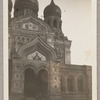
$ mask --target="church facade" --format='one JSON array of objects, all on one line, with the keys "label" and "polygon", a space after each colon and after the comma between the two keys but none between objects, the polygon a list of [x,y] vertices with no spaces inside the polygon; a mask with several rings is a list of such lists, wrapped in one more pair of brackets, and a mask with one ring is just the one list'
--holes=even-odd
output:
[{"label": "church facade", "polygon": [[11,18],[12,4],[12,2],[9,0],[9,9],[8,13],[9,25],[9,31],[8,35],[9,41],[9,100],[92,100],[92,70],[91,66],[83,65],[75,65],[71,64],[71,49],[70,51],[72,41],[67,38],[63,33],[62,30],[61,9],[55,4],[53,0],[51,2],[44,10],[44,20],[43,20],[38,17],[39,5],[37,0],[15,0],[14,7],[14,16],[15,17]]}]

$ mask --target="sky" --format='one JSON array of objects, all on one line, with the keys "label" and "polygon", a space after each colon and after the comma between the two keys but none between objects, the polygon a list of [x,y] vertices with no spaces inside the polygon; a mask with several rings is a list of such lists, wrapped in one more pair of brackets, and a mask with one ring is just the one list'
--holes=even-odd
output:
[{"label": "sky", "polygon": [[[91,4],[91,0],[54,0],[55,4],[59,6],[61,8],[62,12],[62,28],[64,35],[68,37],[68,39],[72,41],[71,52],[71,64],[86,65],[92,65],[90,66],[94,65],[95,46],[94,42],[95,40],[95,36],[96,34],[92,32],[92,17],[91,12],[92,14]],[[43,11],[46,6],[50,4],[51,0],[45,0],[45,2],[42,1],[44,0],[38,0],[39,2],[39,17],[43,16]],[[14,0],[13,1],[14,3]]]}]

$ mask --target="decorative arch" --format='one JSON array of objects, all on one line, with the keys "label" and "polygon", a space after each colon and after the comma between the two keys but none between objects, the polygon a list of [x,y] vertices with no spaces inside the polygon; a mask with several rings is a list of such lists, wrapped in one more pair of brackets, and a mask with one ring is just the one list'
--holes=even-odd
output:
[{"label": "decorative arch", "polygon": [[75,88],[75,79],[73,75],[69,75],[67,79],[67,84],[68,92],[74,92]]},{"label": "decorative arch", "polygon": [[42,54],[48,59],[55,60],[57,57],[55,52],[53,48],[46,43],[38,36],[37,38],[36,38],[32,41],[24,45],[19,49],[18,54],[22,57],[26,57],[30,54],[36,51],[40,52]]},{"label": "decorative arch", "polygon": [[[16,24],[18,23],[29,22],[29,21],[35,23],[33,22],[37,23],[38,26],[45,29],[45,32],[51,32],[51,30],[48,24],[45,23],[38,18],[35,18],[31,16],[31,17],[20,19],[22,20],[18,20]],[[13,24],[15,24],[13,20],[12,25],[12,26],[16,26]]]},{"label": "decorative arch", "polygon": [[85,84],[84,80],[85,81],[83,76],[81,74],[79,77],[78,75],[77,82],[78,92],[84,92],[85,87],[84,86],[84,82]]},{"label": "decorative arch", "polygon": [[[25,70],[29,68],[34,70],[35,74],[38,75],[39,71],[42,70],[46,70],[48,73],[48,69],[47,69],[45,64],[41,66],[41,64],[37,64],[37,62],[35,60],[33,64],[29,63],[31,64],[26,64],[23,70],[23,71],[25,75]],[[36,62],[36,63],[35,64],[35,62]]]},{"label": "decorative arch", "polygon": [[31,65],[32,64],[29,64],[25,65],[25,66],[23,70],[25,75],[25,70],[30,69],[34,70],[35,74],[36,73],[35,66]]},{"label": "decorative arch", "polygon": [[24,91],[25,97],[30,98],[30,97],[33,98],[33,97],[36,98],[40,98],[41,96],[41,98],[46,96],[48,92],[48,71],[44,69],[39,70],[37,74],[35,73],[34,69],[30,68],[26,68],[25,70],[24,77]]}]

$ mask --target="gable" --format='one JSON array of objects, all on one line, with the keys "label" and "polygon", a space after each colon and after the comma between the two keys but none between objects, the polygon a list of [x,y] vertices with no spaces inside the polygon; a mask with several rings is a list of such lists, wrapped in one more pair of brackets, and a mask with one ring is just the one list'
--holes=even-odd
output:
[{"label": "gable", "polygon": [[46,33],[51,31],[50,27],[43,21],[38,18],[30,17],[26,18],[15,19],[15,21],[12,21],[11,25],[12,29],[25,30],[29,31],[33,31],[34,33],[34,31],[37,32],[41,32]]},{"label": "gable", "polygon": [[36,38],[28,43],[24,45],[18,50],[18,54],[22,57],[25,58],[29,56],[27,55],[31,55],[33,53],[38,51],[38,52],[42,54],[42,56],[46,57],[46,59],[50,60],[50,59],[55,61],[57,57],[55,52],[53,48],[46,43],[39,37]]}]

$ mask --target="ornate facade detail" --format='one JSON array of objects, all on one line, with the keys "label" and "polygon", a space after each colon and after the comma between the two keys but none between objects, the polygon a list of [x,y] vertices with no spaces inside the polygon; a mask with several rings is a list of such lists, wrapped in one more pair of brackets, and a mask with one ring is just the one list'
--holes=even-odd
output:
[{"label": "ornate facade detail", "polygon": [[[44,11],[44,20],[38,18],[38,10],[39,10],[38,6],[38,1],[36,0],[15,0],[14,11],[14,18],[12,18],[9,22],[9,78],[10,76],[9,82],[10,92],[9,96],[9,100],[77,100],[91,100],[91,68],[90,66],[74,65],[71,64],[71,40],[70,40],[63,34],[62,30],[61,9],[55,4],[53,0],[51,2],[51,4],[46,7]],[[10,6],[9,12],[11,12],[11,8]]]}]

